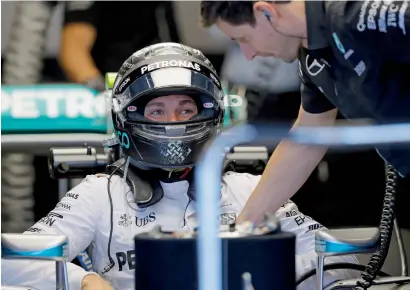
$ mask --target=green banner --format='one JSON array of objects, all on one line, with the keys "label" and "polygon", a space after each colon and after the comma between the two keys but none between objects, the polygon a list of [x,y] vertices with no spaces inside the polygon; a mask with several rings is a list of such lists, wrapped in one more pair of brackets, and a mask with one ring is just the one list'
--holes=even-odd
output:
[{"label": "green banner", "polygon": [[1,128],[2,134],[13,133],[18,133],[77,132],[106,132],[106,101],[102,95],[97,96],[97,92],[81,85],[65,84],[53,85],[11,86],[2,86],[2,105]]},{"label": "green banner", "polygon": [[[103,94],[99,94],[85,86],[73,84],[45,84],[39,85],[2,86],[2,92],[1,101],[2,105],[1,128],[2,134],[35,133],[49,133],[53,132],[64,133],[75,133],[83,132],[92,133],[107,133],[107,125],[106,112],[107,108],[106,100]],[[233,120],[243,119],[244,109],[244,102],[241,96],[233,94],[226,96],[225,102],[226,112],[224,123],[225,126],[232,124]]]}]

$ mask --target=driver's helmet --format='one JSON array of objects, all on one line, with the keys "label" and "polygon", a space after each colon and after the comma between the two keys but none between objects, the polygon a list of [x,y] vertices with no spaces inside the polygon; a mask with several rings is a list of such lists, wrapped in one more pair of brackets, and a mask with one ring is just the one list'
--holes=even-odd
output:
[{"label": "driver's helmet", "polygon": [[[224,114],[223,99],[223,92],[219,78],[213,66],[200,50],[176,43],[161,43],[149,46],[136,52],[124,62],[116,78],[112,91],[112,115],[116,136],[121,147],[122,155],[131,158],[131,163],[146,168],[153,168],[174,169],[192,167],[206,142],[216,135],[222,124]],[[151,101],[166,96],[182,96],[187,96],[193,101],[197,110],[195,115],[183,120],[164,121],[159,118],[147,118],[147,108]]]}]

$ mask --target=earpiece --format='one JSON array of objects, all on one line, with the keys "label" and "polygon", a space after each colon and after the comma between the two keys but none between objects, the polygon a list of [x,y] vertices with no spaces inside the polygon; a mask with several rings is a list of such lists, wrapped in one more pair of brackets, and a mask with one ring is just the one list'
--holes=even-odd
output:
[{"label": "earpiece", "polygon": [[265,16],[268,20],[269,22],[271,19],[271,15],[268,11],[264,10],[263,11],[263,12]]}]

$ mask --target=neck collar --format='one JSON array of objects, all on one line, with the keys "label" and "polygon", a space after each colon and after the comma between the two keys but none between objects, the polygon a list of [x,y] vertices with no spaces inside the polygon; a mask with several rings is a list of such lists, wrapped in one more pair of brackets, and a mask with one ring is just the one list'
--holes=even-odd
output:
[{"label": "neck collar", "polygon": [[311,50],[321,49],[325,48],[329,46],[329,42],[327,38],[327,33],[325,15],[326,14],[325,9],[325,1],[305,1],[305,8],[307,28],[308,45],[308,49]]}]

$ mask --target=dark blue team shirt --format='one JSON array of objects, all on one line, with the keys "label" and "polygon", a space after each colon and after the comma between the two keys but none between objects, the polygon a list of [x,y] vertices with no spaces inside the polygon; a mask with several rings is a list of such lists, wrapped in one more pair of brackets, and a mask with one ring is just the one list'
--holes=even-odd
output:
[{"label": "dark blue team shirt", "polygon": [[[366,118],[371,119],[376,123],[410,122],[410,1],[328,1],[306,1],[306,13],[308,28],[308,49],[301,48],[299,57],[302,82],[302,105],[305,111],[312,113],[321,113],[336,108],[348,119]],[[385,146],[376,149],[380,155],[403,175],[410,176],[410,144],[399,147]]]}]

